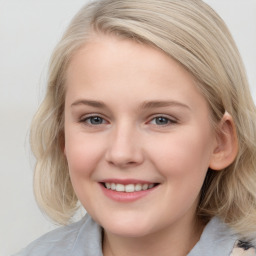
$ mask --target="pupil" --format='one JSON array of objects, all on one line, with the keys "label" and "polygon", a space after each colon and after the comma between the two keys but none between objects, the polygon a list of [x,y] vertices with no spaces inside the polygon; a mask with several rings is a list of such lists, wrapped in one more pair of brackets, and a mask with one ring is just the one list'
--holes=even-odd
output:
[{"label": "pupil", "polygon": [[91,117],[91,123],[94,124],[101,124],[102,122],[102,118],[98,117]]},{"label": "pupil", "polygon": [[161,125],[167,124],[168,123],[168,119],[163,117],[160,117],[156,118],[156,124]]}]

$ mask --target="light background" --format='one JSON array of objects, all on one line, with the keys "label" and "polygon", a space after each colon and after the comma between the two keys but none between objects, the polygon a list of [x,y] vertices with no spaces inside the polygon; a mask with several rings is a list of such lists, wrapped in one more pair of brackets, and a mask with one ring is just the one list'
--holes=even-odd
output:
[{"label": "light background", "polygon": [[[53,49],[73,15],[89,0],[83,0],[0,0],[0,162],[1,166],[0,173],[0,256],[9,255],[17,251],[42,234],[56,227],[45,218],[38,209],[34,200],[32,187],[33,165],[33,159],[30,152],[28,140],[29,128],[32,117],[43,97],[49,57]],[[243,58],[247,70],[249,81],[255,102],[256,100],[256,0],[206,0],[225,20],[233,35]]]}]

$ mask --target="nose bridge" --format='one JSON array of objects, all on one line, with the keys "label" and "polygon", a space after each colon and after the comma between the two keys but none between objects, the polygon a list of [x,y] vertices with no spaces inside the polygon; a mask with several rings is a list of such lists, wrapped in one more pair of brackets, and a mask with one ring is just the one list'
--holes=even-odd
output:
[{"label": "nose bridge", "polygon": [[115,126],[111,132],[111,134],[107,151],[106,156],[107,161],[119,167],[123,167],[140,164],[143,160],[142,149],[139,140],[139,132],[136,126],[127,121],[123,121],[115,125]]}]

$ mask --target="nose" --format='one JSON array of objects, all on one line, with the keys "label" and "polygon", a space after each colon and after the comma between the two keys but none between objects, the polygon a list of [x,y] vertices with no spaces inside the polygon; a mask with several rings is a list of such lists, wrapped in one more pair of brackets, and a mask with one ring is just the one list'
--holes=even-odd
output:
[{"label": "nose", "polygon": [[141,164],[144,160],[142,146],[140,142],[141,141],[139,133],[136,129],[132,127],[128,127],[128,125],[124,125],[115,128],[112,132],[109,139],[108,147],[106,153],[106,161],[110,164],[115,166],[119,168],[124,168],[133,167]]}]

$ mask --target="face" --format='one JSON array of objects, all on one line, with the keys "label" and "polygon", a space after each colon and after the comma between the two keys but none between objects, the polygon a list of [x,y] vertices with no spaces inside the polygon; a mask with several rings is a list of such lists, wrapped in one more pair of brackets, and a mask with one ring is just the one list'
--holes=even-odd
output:
[{"label": "face", "polygon": [[96,36],[74,55],[67,72],[65,108],[65,154],[67,158],[72,183],[77,196],[89,214],[108,232],[121,236],[138,237],[166,230],[171,230],[182,225],[191,223],[194,219],[199,195],[216,143],[214,133],[209,121],[210,112],[206,101],[197,89],[194,79],[183,67],[160,51],[151,47],[128,40],[107,36]]}]

